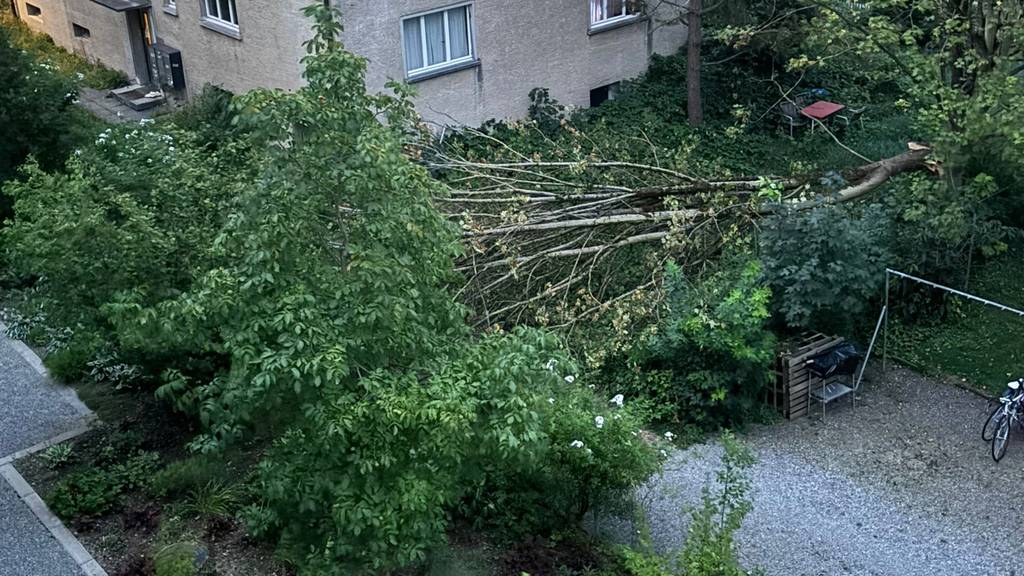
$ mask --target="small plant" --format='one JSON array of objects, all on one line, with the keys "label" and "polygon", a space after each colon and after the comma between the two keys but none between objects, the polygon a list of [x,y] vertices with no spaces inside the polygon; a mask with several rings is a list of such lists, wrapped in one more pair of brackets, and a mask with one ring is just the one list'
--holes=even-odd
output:
[{"label": "small plant", "polygon": [[141,488],[147,483],[159,461],[159,455],[151,452],[140,451],[124,462],[108,466],[93,468],[71,474],[57,485],[47,499],[47,503],[58,516],[64,519],[101,516],[112,510],[124,492]]},{"label": "small plant", "polygon": [[154,556],[155,576],[193,576],[198,573],[198,569],[202,562],[203,553],[196,544],[189,542],[176,542],[159,549]]},{"label": "small plant", "polygon": [[135,387],[142,377],[142,371],[140,367],[123,362],[115,351],[98,355],[87,363],[88,370],[87,378],[96,383],[107,384],[116,390],[123,390]]},{"label": "small plant", "polygon": [[225,483],[233,477],[235,472],[225,463],[224,459],[204,454],[200,454],[188,458],[170,463],[154,475],[149,486],[150,493],[157,497],[165,497],[178,498],[202,489],[210,484]]},{"label": "small plant", "polygon": [[241,500],[241,491],[235,486],[219,481],[210,481],[205,485],[190,492],[182,509],[185,515],[198,517],[206,519],[231,517],[238,510]]},{"label": "small plant", "polygon": [[56,469],[64,466],[69,462],[73,453],[73,446],[69,443],[54,445],[44,451],[41,456],[44,460],[49,468]]}]

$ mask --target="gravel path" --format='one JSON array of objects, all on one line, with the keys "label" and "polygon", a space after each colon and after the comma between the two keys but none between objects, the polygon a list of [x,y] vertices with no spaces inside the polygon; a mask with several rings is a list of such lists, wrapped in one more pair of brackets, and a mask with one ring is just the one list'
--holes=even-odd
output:
[{"label": "gravel path", "polygon": [[[988,412],[988,401],[962,389],[931,381],[907,370],[895,369],[885,378],[866,383],[855,411],[846,400],[830,411],[824,423],[815,417],[773,426],[758,427],[742,437],[759,459],[752,471],[754,507],[738,537],[745,565],[762,567],[772,576],[898,575],[903,576],[1024,576],[1024,539],[1020,525],[1024,518],[1024,437],[1016,434],[1001,464],[992,462],[988,445],[980,440],[980,428]],[[722,449],[712,443],[675,454],[666,471],[644,495],[655,546],[664,551],[678,549],[685,537],[686,517],[679,510],[698,501],[700,486],[713,478]]]},{"label": "gravel path", "polygon": [[81,426],[88,413],[71,390],[53,385],[36,370],[27,358],[23,358],[24,345],[10,340],[2,336],[3,330],[0,326],[0,458],[4,457]]},{"label": "gravel path", "polygon": [[[20,452],[82,428],[91,415],[72,390],[54,385],[43,373],[38,359],[22,343],[4,338],[5,327],[0,323],[0,463],[18,457]],[[0,476],[0,576],[80,576],[84,574],[105,574],[97,565],[86,565],[90,557],[49,512],[40,511],[38,516],[28,504],[30,495],[34,499],[35,508],[46,508],[19,476],[14,480]],[[59,541],[55,535],[60,535],[63,541]],[[47,518],[45,526],[41,517]]]},{"label": "gravel path", "polygon": [[0,478],[0,574],[14,576],[81,576],[83,573],[76,562],[72,559],[31,511],[18,497],[13,488]]}]

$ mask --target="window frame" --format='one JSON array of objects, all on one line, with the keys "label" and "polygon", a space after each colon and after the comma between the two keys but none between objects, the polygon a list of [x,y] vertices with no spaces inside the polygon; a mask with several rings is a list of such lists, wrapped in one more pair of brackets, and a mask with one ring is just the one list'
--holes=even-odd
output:
[{"label": "window frame", "polygon": [[80,39],[87,39],[91,38],[91,31],[90,29],[75,22],[72,22],[72,34],[73,38]]},{"label": "window frame", "polygon": [[43,17],[43,12],[41,8],[37,5],[29,2],[25,2],[25,6],[26,16],[39,19],[41,20]]},{"label": "window frame", "polygon": [[[588,0],[588,6],[589,12],[588,16],[589,26],[589,31],[596,32],[618,27],[622,25],[630,23],[643,17],[644,15],[644,8],[642,3],[637,0],[623,0],[623,14],[602,19],[598,21],[594,21],[595,7],[595,3],[601,3],[602,10],[606,12],[608,3],[613,0]],[[630,13],[630,5],[635,3],[639,5],[636,12]]]},{"label": "window frame", "polygon": [[[221,18],[219,0],[202,0],[199,2],[201,9],[201,19],[200,23],[204,27],[236,39],[241,39],[239,22],[239,18],[236,0],[228,0],[229,18],[233,16],[233,20]],[[210,8],[211,2],[216,9],[217,15],[211,14]]]},{"label": "window frame", "polygon": [[[417,81],[460,70],[473,66],[477,62],[474,0],[471,0],[438,8],[434,8],[404,16],[400,19],[399,28],[402,47],[402,65],[407,81]],[[445,47],[446,61],[437,64],[427,65],[426,32],[425,17],[436,14],[442,14],[444,19]],[[455,59],[450,58],[451,52],[450,29],[448,12],[464,7],[467,14],[468,55]],[[419,19],[421,50],[424,66],[409,71],[406,64],[407,49],[405,37],[405,27],[407,22],[414,19]]]},{"label": "window frame", "polygon": [[163,11],[169,15],[178,16],[176,0],[163,0]]}]

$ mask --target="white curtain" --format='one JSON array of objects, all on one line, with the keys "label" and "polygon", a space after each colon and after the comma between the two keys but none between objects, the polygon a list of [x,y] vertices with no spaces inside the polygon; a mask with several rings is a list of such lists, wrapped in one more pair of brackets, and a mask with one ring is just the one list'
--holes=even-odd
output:
[{"label": "white curtain", "polygon": [[468,11],[468,7],[460,7],[449,11],[449,30],[451,59],[459,59],[470,55]]},{"label": "white curtain", "polygon": [[404,37],[405,57],[406,71],[412,71],[424,67],[424,62],[421,39],[420,18],[412,18],[404,22],[404,28],[403,33]]},{"label": "white curtain", "polygon": [[425,31],[427,54],[427,65],[433,65],[445,62],[447,60],[445,48],[444,12],[441,13],[430,14],[423,17]]}]

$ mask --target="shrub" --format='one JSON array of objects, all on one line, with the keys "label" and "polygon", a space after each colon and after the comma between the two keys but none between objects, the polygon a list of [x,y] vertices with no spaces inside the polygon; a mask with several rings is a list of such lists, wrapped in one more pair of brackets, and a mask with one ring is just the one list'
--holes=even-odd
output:
[{"label": "shrub", "polygon": [[223,455],[213,454],[198,454],[185,459],[169,463],[163,468],[154,474],[148,488],[152,494],[159,497],[165,497],[178,498],[199,490],[210,484],[225,483],[235,479],[236,472],[227,464]]},{"label": "shrub", "polygon": [[196,544],[189,542],[177,542],[163,547],[156,552],[153,557],[155,572],[155,576],[193,576],[198,573],[197,560],[198,548]]},{"label": "shrub", "polygon": [[662,419],[678,422],[704,430],[741,424],[753,417],[758,409],[757,397],[767,381],[774,356],[775,337],[767,328],[771,291],[762,281],[760,264],[744,255],[727,257],[722,265],[700,278],[688,279],[678,267],[671,265],[666,269],[667,309],[657,334],[628,357],[609,362],[602,377],[615,389],[634,397],[650,399],[655,413]]},{"label": "shrub", "polygon": [[[49,64],[38,62],[13,44],[10,32],[6,26],[0,25],[0,86],[5,87],[0,94],[0,123],[5,129],[5,135],[0,141],[0,184],[14,176],[16,168],[31,154],[48,166],[58,166],[69,150],[64,140],[69,124],[68,109],[76,97],[74,82],[64,75],[57,73]],[[8,201],[0,196],[0,223],[10,215]]]},{"label": "shrub", "polygon": [[785,213],[769,218],[761,229],[760,250],[766,278],[773,294],[773,307],[789,326],[827,332],[849,333],[856,321],[863,319],[884,285],[885,269],[892,259],[888,250],[889,216],[880,206],[870,206],[858,211],[839,207],[826,206],[803,212]]},{"label": "shrub", "polygon": [[59,483],[47,498],[47,502],[55,514],[65,519],[99,516],[112,510],[124,492],[140,488],[145,485],[155,469],[159,458],[158,454],[141,451],[122,462],[72,473]]},{"label": "shrub", "polygon": [[683,549],[673,558],[655,555],[649,551],[649,542],[642,542],[642,550],[623,549],[623,564],[629,576],[747,576],[752,573],[741,568],[735,542],[735,535],[752,506],[749,496],[751,485],[749,470],[755,461],[748,448],[738,442],[731,433],[727,432],[720,437],[723,450],[720,469],[716,474],[715,484],[703,486],[700,505],[690,510],[691,519]]},{"label": "shrub", "polygon": [[73,447],[69,442],[52,446],[44,451],[41,456],[48,466],[52,469],[60,468],[68,464],[72,457],[73,453]]},{"label": "shrub", "polygon": [[211,481],[206,484],[189,492],[182,509],[183,514],[206,519],[232,517],[238,510],[241,503],[242,492],[238,487],[221,481]]}]

